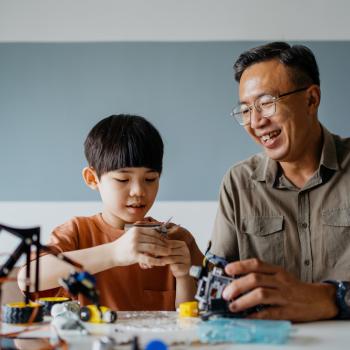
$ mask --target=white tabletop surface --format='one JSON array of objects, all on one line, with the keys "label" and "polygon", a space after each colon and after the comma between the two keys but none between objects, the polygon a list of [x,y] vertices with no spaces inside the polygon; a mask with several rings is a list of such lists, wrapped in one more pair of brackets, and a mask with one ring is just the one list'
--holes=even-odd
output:
[{"label": "white tabletop surface", "polygon": [[[89,332],[87,335],[60,332],[61,336],[68,341],[69,349],[75,350],[80,349],[92,349],[93,343],[103,335],[113,336],[117,342],[122,342],[132,338],[133,335],[137,335],[142,346],[152,339],[162,339],[168,344],[170,349],[182,350],[191,348],[207,350],[212,349],[222,350],[261,349],[280,349],[297,350],[301,349],[334,350],[338,349],[343,350],[348,349],[350,345],[350,321],[341,321],[335,320],[292,325],[292,333],[288,342],[282,345],[260,344],[223,344],[211,345],[199,344],[196,329],[198,320],[190,319],[178,319],[176,313],[158,313],[162,316],[158,318],[157,313],[134,313],[120,312],[118,321],[114,324],[94,324],[84,323]],[[54,333],[50,328],[49,322],[37,330],[21,334],[22,337],[52,337]],[[21,326],[2,324],[1,334],[21,329]],[[118,346],[118,349],[131,349],[130,345]],[[34,349],[39,347],[26,345],[26,350]]]}]

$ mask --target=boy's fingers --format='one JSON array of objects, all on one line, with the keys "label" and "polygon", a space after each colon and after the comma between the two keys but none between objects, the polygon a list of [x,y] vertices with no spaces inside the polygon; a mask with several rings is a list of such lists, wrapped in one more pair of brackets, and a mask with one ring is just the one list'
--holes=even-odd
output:
[{"label": "boy's fingers", "polygon": [[151,254],[154,256],[167,256],[169,255],[171,251],[169,247],[163,246],[157,245],[159,244],[147,243],[140,243],[137,248],[138,252],[143,253]]},{"label": "boy's fingers", "polygon": [[173,255],[171,256],[166,256],[161,258],[161,259],[166,265],[171,264],[183,264],[190,263],[190,259],[189,258],[186,262],[183,255]]},{"label": "boy's fingers", "polygon": [[163,262],[162,258],[156,258],[152,256],[150,256],[146,254],[140,254],[139,258],[139,262],[140,266],[146,266],[149,268],[153,267],[154,266],[163,266],[167,264]]},{"label": "boy's fingers", "polygon": [[167,243],[169,247],[173,249],[185,247],[186,245],[187,244],[183,241],[179,240],[168,240]]},{"label": "boy's fingers", "polygon": [[168,247],[168,246],[167,242],[156,237],[150,236],[140,236],[140,239],[139,237],[138,241],[140,244],[145,243],[149,243],[159,245],[164,247]]},{"label": "boy's fingers", "polygon": [[157,238],[162,241],[166,241],[166,240],[163,236],[163,235],[153,228],[150,228],[140,227],[135,229],[138,234],[142,234],[144,236],[154,237]]}]

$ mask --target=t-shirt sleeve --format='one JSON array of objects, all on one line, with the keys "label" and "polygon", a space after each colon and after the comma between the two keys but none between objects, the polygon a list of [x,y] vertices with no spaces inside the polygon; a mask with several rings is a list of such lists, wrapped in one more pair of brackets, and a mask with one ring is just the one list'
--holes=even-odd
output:
[{"label": "t-shirt sleeve", "polygon": [[231,172],[229,171],[225,176],[221,184],[219,202],[211,238],[211,242],[210,253],[223,258],[230,262],[239,259],[237,236],[237,228],[235,222],[234,193],[233,186],[233,182],[231,178]]},{"label": "t-shirt sleeve", "polygon": [[[64,224],[59,226],[53,230],[49,239],[48,245],[53,251],[57,253],[71,251],[79,249],[79,244],[78,227],[73,218],[72,220]],[[36,293],[30,293],[30,299],[33,300],[43,297],[48,297],[69,296],[67,292],[61,287],[51,289],[47,290],[43,290]],[[50,254],[43,250],[40,254],[40,257]],[[35,255],[32,255],[31,260],[35,259]]]},{"label": "t-shirt sleeve", "polygon": [[79,234],[78,226],[73,218],[72,220],[62,225],[61,225],[54,229],[50,237],[49,241],[47,245],[51,248],[56,252],[65,252],[77,250],[79,249],[79,237],[78,232]]}]

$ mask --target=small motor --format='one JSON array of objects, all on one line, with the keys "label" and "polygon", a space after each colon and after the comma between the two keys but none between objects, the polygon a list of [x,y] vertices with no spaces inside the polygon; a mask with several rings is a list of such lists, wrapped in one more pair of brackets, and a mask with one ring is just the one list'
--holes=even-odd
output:
[{"label": "small motor", "polygon": [[117,312],[108,308],[109,307],[103,306],[98,307],[95,305],[88,305],[80,308],[80,313],[79,311],[80,318],[82,321],[94,323],[114,323],[117,319]]}]

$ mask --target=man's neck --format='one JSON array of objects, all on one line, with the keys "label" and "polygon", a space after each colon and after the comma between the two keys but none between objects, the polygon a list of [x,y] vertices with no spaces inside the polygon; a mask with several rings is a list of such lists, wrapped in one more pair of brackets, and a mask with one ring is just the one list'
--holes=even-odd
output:
[{"label": "man's neck", "polygon": [[320,160],[322,152],[323,142],[323,137],[321,127],[320,127],[314,140],[307,145],[306,145],[305,149],[309,151],[303,153],[297,160],[293,161],[279,162],[282,169],[283,173],[293,184],[299,188],[303,188],[308,181],[315,173],[319,167]]}]

